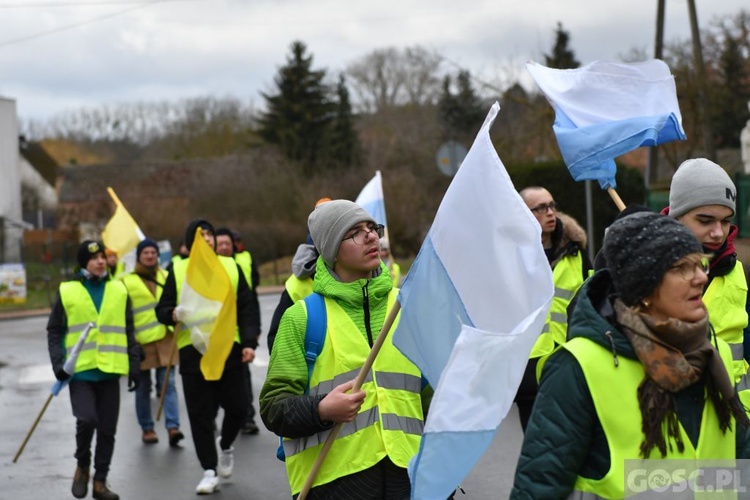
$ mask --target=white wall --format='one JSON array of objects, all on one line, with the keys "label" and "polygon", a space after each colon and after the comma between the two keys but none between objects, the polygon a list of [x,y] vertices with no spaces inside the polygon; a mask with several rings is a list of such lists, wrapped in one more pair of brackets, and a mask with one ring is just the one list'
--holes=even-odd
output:
[{"label": "white wall", "polygon": [[4,258],[4,262],[20,262],[20,246],[22,235],[22,229],[8,221],[22,222],[21,185],[21,177],[20,173],[17,113],[15,100],[0,97],[0,216],[6,219],[3,228],[4,244],[0,251],[0,258]]}]

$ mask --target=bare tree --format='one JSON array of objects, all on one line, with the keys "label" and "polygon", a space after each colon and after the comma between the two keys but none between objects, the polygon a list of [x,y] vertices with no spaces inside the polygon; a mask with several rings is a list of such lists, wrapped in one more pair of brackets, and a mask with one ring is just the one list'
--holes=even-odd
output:
[{"label": "bare tree", "polygon": [[350,64],[346,71],[357,99],[355,103],[359,110],[371,113],[399,105],[432,103],[439,93],[441,76],[439,72],[441,64],[440,56],[421,47],[416,46],[400,50],[393,47],[375,50]]}]

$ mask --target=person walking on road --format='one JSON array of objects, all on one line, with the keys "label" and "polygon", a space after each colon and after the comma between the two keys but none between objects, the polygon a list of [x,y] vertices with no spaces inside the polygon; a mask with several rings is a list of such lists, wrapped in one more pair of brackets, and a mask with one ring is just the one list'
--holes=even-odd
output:
[{"label": "person walking on road", "polygon": [[[256,266],[249,251],[243,248],[240,252],[239,244],[236,238],[238,233],[227,228],[218,228],[216,231],[216,250],[218,255],[233,258],[240,268],[245,276],[249,287],[257,292],[257,287],[259,283],[259,274]],[[248,395],[248,411],[247,416],[242,426],[241,431],[243,434],[254,435],[259,433],[259,429],[255,421],[255,409],[253,405],[254,396],[252,386],[252,377],[249,362],[244,373],[245,384]]]},{"label": "person walking on road", "polygon": [[[190,330],[181,322],[176,334],[184,396],[197,456],[204,471],[203,476],[196,488],[197,494],[212,494],[220,488],[220,477],[228,478],[232,475],[234,463],[233,445],[247,414],[247,396],[242,371],[247,363],[254,359],[260,327],[260,312],[256,292],[250,289],[241,269],[230,257],[218,256],[219,261],[225,270],[235,291],[237,307],[237,325],[234,342],[225,363],[221,378],[215,382],[206,380],[200,368],[202,353],[192,344]],[[187,270],[190,260],[189,255],[186,259],[174,261],[156,309],[157,318],[163,325],[174,326],[179,320],[179,297],[185,283]],[[216,248],[213,226],[208,221],[200,219],[191,222],[187,227],[184,241],[188,249],[192,248],[197,229],[201,228],[202,236],[212,249]],[[224,409],[224,414],[219,438],[214,441],[214,426],[219,406]],[[217,443],[220,449],[217,454]]]},{"label": "person walking on road", "polygon": [[394,347],[389,334],[373,365],[372,374],[357,392],[350,393],[356,373],[364,363],[389,311],[395,304],[397,293],[387,269],[380,259],[379,240],[384,231],[363,208],[348,200],[334,200],[320,205],[309,215],[308,225],[313,241],[320,252],[312,290],[323,297],[323,307],[315,312],[326,316],[325,339],[309,376],[304,350],[308,315],[307,301],[299,300],[283,314],[260,399],[261,417],[267,428],[283,438],[286,468],[292,495],[298,495],[334,423],[343,424],[314,482],[308,498],[405,499],[411,494],[407,463],[418,451],[423,425],[422,379],[420,371]]},{"label": "person walking on road", "polygon": [[120,405],[120,378],[127,375],[130,392],[137,390],[140,355],[140,348],[135,340],[132,310],[126,288],[120,281],[112,280],[108,274],[105,247],[101,242],[86,240],[79,247],[77,253],[78,266],[76,279],[60,283],[58,298],[50,314],[47,326],[48,348],[53,371],[57,379],[63,381],[71,376],[62,368],[68,356],[88,324],[93,323],[75,365],[75,372],[69,383],[72,410],[76,420],[76,453],[77,464],[71,490],[76,499],[87,496],[92,458],[91,445],[96,432],[96,444],[94,456],[93,498],[100,500],[118,500],[119,496],[107,487],[107,480],[114,448]]},{"label": "person walking on road", "polygon": [[119,277],[127,289],[132,303],[135,328],[135,337],[143,349],[144,357],[140,365],[139,384],[135,394],[136,415],[142,430],[142,441],[146,444],[154,444],[158,442],[158,437],[155,431],[150,398],[152,385],[151,370],[155,370],[155,393],[158,397],[166,383],[163,404],[169,446],[177,446],[184,436],[180,429],[179,407],[174,372],[170,370],[169,378],[166,380],[167,367],[177,360],[171,360],[174,337],[172,329],[158,322],[155,311],[156,304],[161,296],[167,274],[159,265],[159,251],[157,243],[153,239],[146,238],[139,243],[136,250],[136,262],[134,271]]}]

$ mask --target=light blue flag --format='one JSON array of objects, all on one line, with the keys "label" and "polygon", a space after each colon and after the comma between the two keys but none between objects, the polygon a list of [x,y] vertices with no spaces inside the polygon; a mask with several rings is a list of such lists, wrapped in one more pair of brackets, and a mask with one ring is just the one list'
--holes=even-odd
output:
[{"label": "light blue flag", "polygon": [[413,499],[447,498],[467,475],[485,452],[510,407],[524,372],[532,346],[542,330],[553,295],[552,274],[541,243],[541,228],[516,191],[490,140],[489,129],[500,108],[495,103],[470,150],[444,196],[432,226],[399,294],[402,312],[393,343],[418,366],[435,390],[419,451],[409,465]]},{"label": "light blue flag", "polygon": [[564,70],[550,68],[531,62],[526,65],[528,70],[555,110],[556,116],[553,128],[562,156],[574,180],[598,180],[602,189],[616,187],[614,158],[644,146],[653,146],[672,141],[685,139],[674,80],[667,65],[663,61],[656,59],[638,63],[594,62],[580,68]]},{"label": "light blue flag", "polygon": [[377,223],[387,227],[387,223],[386,216],[384,198],[382,186],[382,179],[380,171],[376,171],[375,175],[365,186],[357,197],[355,203],[359,205],[369,213]]}]

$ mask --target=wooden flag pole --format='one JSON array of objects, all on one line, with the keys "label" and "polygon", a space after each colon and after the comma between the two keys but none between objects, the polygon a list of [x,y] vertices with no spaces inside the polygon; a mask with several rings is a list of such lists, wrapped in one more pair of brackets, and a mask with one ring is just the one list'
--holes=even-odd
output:
[{"label": "wooden flag pole", "polygon": [[[354,392],[360,389],[378,354],[387,337],[390,330],[401,307],[400,303],[397,300],[386,318],[382,328],[367,358],[354,381],[353,387],[350,392]],[[297,500],[304,500],[311,489],[314,481],[342,425],[340,422],[335,424],[325,442],[318,456],[315,461],[299,495]]]},{"label": "wooden flag pole", "polygon": [[111,187],[107,187],[107,191],[116,205],[118,206],[122,206],[122,202]]},{"label": "wooden flag pole", "polygon": [[610,187],[606,189],[608,193],[616,205],[619,210],[619,211],[623,211],[626,207],[622,200],[614,188]]},{"label": "wooden flag pole", "polygon": [[179,322],[175,324],[174,331],[173,341],[171,346],[169,360],[164,379],[162,383],[161,392],[159,400],[158,408],[156,416],[156,421],[159,421],[163,409],[163,405],[166,393],[166,389],[168,385],[169,381],[170,374],[174,359],[175,354],[177,350],[177,333]]},{"label": "wooden flag pole", "polygon": [[31,436],[35,430],[38,424],[41,420],[55,394],[50,393],[40,412],[33,423],[29,431],[21,445],[15,455],[13,459],[13,463],[16,463],[24,449]]}]

